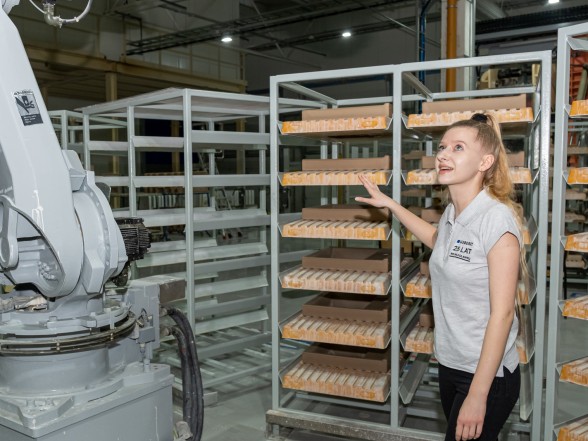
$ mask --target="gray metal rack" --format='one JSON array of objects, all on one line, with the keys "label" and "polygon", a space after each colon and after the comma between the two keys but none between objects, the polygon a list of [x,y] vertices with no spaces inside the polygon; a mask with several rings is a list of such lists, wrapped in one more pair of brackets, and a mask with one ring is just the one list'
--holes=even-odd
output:
[{"label": "gray metal rack", "polygon": [[[570,83],[571,59],[574,52],[588,55],[588,23],[558,29],[557,76],[555,110],[552,228],[548,325],[546,381],[545,420],[544,441],[565,438],[560,432],[561,428],[588,416],[587,393],[585,387],[562,382],[559,377],[563,366],[577,358],[588,356],[585,340],[580,348],[571,346],[570,341],[562,337],[565,330],[570,334],[582,329],[585,336],[588,329],[588,323],[581,323],[573,316],[563,317],[565,305],[563,281],[564,245],[575,236],[566,236],[565,226],[566,190],[570,184],[574,190],[579,185],[588,184],[582,180],[572,182],[571,176],[576,170],[568,166],[569,135],[573,130],[571,126],[582,126],[577,121],[588,120],[588,111],[573,112],[569,99],[571,90]],[[564,407],[563,402],[573,393],[578,393],[575,403]],[[588,431],[588,418],[581,427]],[[583,154],[582,150],[576,148],[576,153]],[[568,435],[567,439],[585,439],[573,438]]]},{"label": "gray metal rack", "polygon": [[[441,421],[442,417],[435,386],[436,368],[427,355],[420,354],[402,368],[398,362],[401,351],[401,337],[411,319],[399,320],[401,283],[400,258],[401,229],[397,219],[392,222],[391,354],[390,397],[384,404],[284,389],[279,375],[288,364],[282,351],[292,342],[281,338],[280,321],[284,318],[282,290],[277,277],[284,262],[280,259],[281,241],[278,226],[280,222],[279,175],[288,165],[280,166],[280,155],[288,156],[290,147],[296,142],[280,135],[281,106],[278,97],[287,96],[303,97],[309,107],[334,107],[386,103],[394,104],[391,128],[373,150],[360,140],[350,141],[324,136],[320,149],[320,158],[335,158],[351,145],[364,154],[374,150],[393,157],[393,175],[388,190],[394,199],[400,201],[403,182],[402,158],[404,145],[432,152],[432,138],[407,129],[403,109],[419,101],[528,94],[534,98],[535,119],[520,137],[524,141],[528,166],[533,169],[536,179],[523,190],[525,215],[537,221],[537,234],[528,248],[528,262],[538,281],[544,281],[546,276],[549,151],[549,124],[551,55],[548,51],[498,56],[436,61],[276,76],[270,79],[270,105],[271,237],[272,341],[272,408],[266,414],[268,438],[278,437],[281,428],[300,428],[360,439],[437,440],[443,439],[440,426],[430,431],[410,427],[407,418],[411,416]],[[540,84],[527,87],[453,92],[445,93],[431,91],[414,77],[414,72],[497,65],[511,63],[532,63],[541,65]],[[543,361],[544,309],[546,285],[538,282],[536,294],[528,307],[537,344],[528,364],[523,366],[524,376],[528,380],[522,387],[521,402],[511,417],[510,426],[511,431],[530,434],[532,439],[539,439],[541,428],[540,410],[542,405]],[[361,79],[368,76],[389,76],[393,96],[362,97],[354,99],[336,99],[305,85]],[[323,191],[321,202],[337,202],[336,192]],[[406,94],[412,87],[414,94]],[[345,93],[350,94],[349,86]]]},{"label": "gray metal rack", "polygon": [[[179,231],[169,240],[155,241],[145,258],[134,263],[132,278],[162,275],[188,282],[177,305],[185,310],[197,336],[201,357],[204,387],[211,388],[233,380],[246,372],[251,375],[270,369],[268,312],[270,300],[267,268],[270,262],[266,231],[270,220],[266,204],[270,177],[266,170],[269,136],[266,127],[270,100],[264,97],[189,89],[168,89],[81,109],[84,135],[66,146],[81,153],[86,168],[98,170],[96,180],[119,189],[114,210],[116,216],[139,216],[149,228],[163,228],[185,224],[184,232]],[[146,173],[141,157],[144,152],[175,152],[177,173]],[[220,194],[214,190],[218,188],[243,188],[247,204],[223,201],[222,210],[215,200]],[[224,174],[218,174],[217,157],[234,150],[241,163]],[[173,341],[163,341],[161,358],[177,368],[181,364],[173,352]],[[146,130],[149,121],[161,122],[172,128],[165,136],[150,136]],[[217,238],[216,231],[235,231],[234,238],[229,240]],[[204,162],[203,170],[194,170],[194,165]],[[285,108],[296,107],[295,102],[284,104]],[[159,193],[147,192],[146,188],[159,189]],[[248,156],[253,165],[245,166]],[[232,197],[228,190],[221,197]],[[238,239],[237,229],[244,236]],[[80,131],[76,124],[72,130]]]}]

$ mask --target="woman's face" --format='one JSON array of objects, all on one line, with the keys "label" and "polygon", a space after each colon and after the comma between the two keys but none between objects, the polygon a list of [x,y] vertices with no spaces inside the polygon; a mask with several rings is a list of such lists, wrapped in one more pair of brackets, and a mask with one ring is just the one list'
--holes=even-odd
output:
[{"label": "woman's face", "polygon": [[483,173],[492,165],[493,159],[492,155],[485,154],[480,143],[477,139],[478,132],[476,129],[468,127],[457,127],[451,129],[446,132],[439,144],[438,151],[436,157],[436,168],[439,183],[445,185],[461,184],[467,182],[472,181],[477,177],[483,177]]}]

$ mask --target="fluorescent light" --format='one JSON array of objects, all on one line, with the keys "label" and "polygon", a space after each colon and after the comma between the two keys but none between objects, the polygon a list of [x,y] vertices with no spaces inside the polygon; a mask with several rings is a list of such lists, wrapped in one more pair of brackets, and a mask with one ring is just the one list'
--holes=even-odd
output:
[{"label": "fluorescent light", "polygon": [[226,35],[222,37],[221,41],[224,43],[229,43],[233,41],[232,37],[228,35]]},{"label": "fluorescent light", "polygon": [[345,31],[342,33],[342,37],[347,38],[351,37],[352,33],[349,31]]},{"label": "fluorescent light", "polygon": [[559,3],[559,0],[548,0],[548,4],[554,4]]}]

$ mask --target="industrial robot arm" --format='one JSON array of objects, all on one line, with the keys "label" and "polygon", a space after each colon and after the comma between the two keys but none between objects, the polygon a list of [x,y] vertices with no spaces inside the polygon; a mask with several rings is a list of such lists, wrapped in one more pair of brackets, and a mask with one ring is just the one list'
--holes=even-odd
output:
[{"label": "industrial robot arm", "polygon": [[107,279],[121,271],[127,257],[122,238],[106,199],[94,182],[93,173],[84,171],[75,153],[61,151],[24,48],[17,30],[5,12],[17,4],[17,0],[3,0],[3,9],[0,13],[0,54],[5,64],[12,68],[5,70],[0,86],[1,93],[0,110],[3,116],[0,120],[0,265],[4,285],[33,284],[42,295],[50,298],[66,296],[75,293],[79,295],[99,293]]}]

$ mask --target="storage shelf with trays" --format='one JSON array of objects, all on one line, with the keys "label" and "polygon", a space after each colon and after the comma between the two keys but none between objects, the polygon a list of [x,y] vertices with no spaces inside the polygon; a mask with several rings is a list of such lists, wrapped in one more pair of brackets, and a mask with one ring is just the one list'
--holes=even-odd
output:
[{"label": "storage shelf with trays", "polygon": [[[490,91],[462,91],[454,93],[436,93],[419,86],[419,96],[403,95],[405,77],[408,72],[451,67],[454,62],[457,67],[531,60],[550,66],[551,62],[549,53],[520,54],[509,58],[486,57],[463,60],[448,60],[393,66],[382,66],[369,69],[370,74],[393,75],[393,97],[385,97],[336,100],[306,87],[304,83],[319,77],[323,80],[337,80],[360,72],[367,73],[368,69],[283,75],[272,78],[270,92],[273,104],[270,126],[272,133],[272,149],[281,153],[282,128],[280,124],[278,96],[293,91],[299,96],[305,96],[310,103],[337,108],[349,106],[392,102],[394,111],[389,131],[383,134],[384,138],[373,138],[373,146],[389,135],[392,139],[392,149],[384,151],[394,158],[389,180],[381,182],[398,202],[401,198],[401,193],[407,191],[403,186],[402,165],[403,145],[409,148],[417,141],[428,149],[431,138],[423,134],[424,130],[407,128],[402,106],[410,101],[425,99],[430,100],[523,94],[534,94],[533,117],[521,124],[519,133],[513,136],[525,139],[525,135],[533,134],[525,145],[530,146],[526,156],[529,160],[525,190],[527,216],[542,220],[538,212],[546,209],[546,170],[538,169],[538,165],[546,163],[543,156],[550,151],[545,139],[549,127],[548,114],[540,112],[540,108],[549,108],[549,98],[533,87]],[[430,354],[413,354],[403,368],[392,362],[390,372],[390,397],[383,407],[369,407],[359,400],[336,400],[312,393],[304,395],[294,394],[282,387],[280,371],[285,367],[280,361],[280,343],[285,322],[273,319],[274,365],[272,395],[272,409],[267,414],[267,419],[272,427],[288,426],[290,418],[295,418],[299,427],[334,434],[329,427],[338,427],[337,435],[358,438],[374,439],[382,433],[411,436],[415,439],[442,439],[437,433],[403,428],[402,415],[411,413],[412,408],[419,405],[414,399],[423,378],[435,378],[435,369]],[[418,315],[424,299],[412,298],[414,305],[404,320],[398,320],[403,290],[407,286],[399,268],[401,235],[398,221],[393,219],[390,230],[392,245],[390,346],[393,362],[402,352],[402,337],[409,325]],[[517,429],[537,433],[540,417],[527,422],[533,407],[541,395],[542,351],[529,347],[530,364],[521,365],[524,379],[522,389],[525,396],[518,408],[520,420],[515,418]],[[546,226],[541,223],[530,234],[529,255],[536,260],[532,265],[535,272],[539,267],[538,280],[542,280],[546,255]],[[322,141],[321,158],[345,156],[345,136],[338,138],[328,134],[316,134]],[[333,417],[322,411],[319,415],[312,410],[314,401],[328,407],[328,403],[373,410],[375,414],[367,412],[348,412],[349,417]],[[273,192],[272,211],[279,209],[278,197],[280,182],[284,182],[278,159],[274,158],[271,168]],[[272,276],[278,286],[273,292],[273,316],[280,317],[280,295],[279,275],[284,272],[277,259],[273,264]],[[277,217],[272,222],[272,254],[279,255],[281,237]],[[529,293],[530,303],[541,304],[545,298],[545,287],[540,285]],[[336,192],[338,181],[330,181],[324,175],[314,185],[328,187],[324,191]],[[420,199],[419,203],[432,197],[431,186],[423,191],[405,196]],[[537,314],[536,328],[538,341],[543,337],[542,318]],[[542,90],[547,90],[548,70],[543,69]],[[336,199],[323,193],[322,204],[334,203]],[[540,149],[539,155],[533,155],[533,149]],[[414,160],[421,156],[414,154]],[[303,137],[308,134],[296,134]],[[526,393],[532,389],[535,393]]]},{"label": "storage shelf with trays", "polygon": [[[563,380],[561,376],[570,378],[570,357],[586,357],[585,347],[581,348],[570,346],[569,339],[560,337],[563,332],[588,332],[588,327],[577,326],[577,319],[587,319],[588,311],[584,306],[586,297],[565,299],[563,281],[564,251],[583,253],[588,252],[586,233],[566,232],[566,225],[570,219],[566,219],[566,201],[571,200],[585,200],[583,185],[588,184],[588,173],[585,167],[568,167],[568,156],[573,155],[582,155],[586,153],[585,147],[571,146],[571,136],[577,125],[581,125],[588,115],[585,101],[575,101],[569,105],[570,88],[569,79],[571,53],[588,52],[588,45],[584,35],[588,33],[588,25],[585,23],[558,29],[557,74],[555,113],[553,184],[553,197],[550,275],[550,288],[548,308],[548,327],[545,408],[545,430],[543,438],[546,441],[588,440],[588,409],[580,400],[576,402],[573,410],[562,411],[562,397],[569,393],[569,389],[562,386]],[[580,268],[584,268],[583,258],[579,257],[574,260]]]}]

